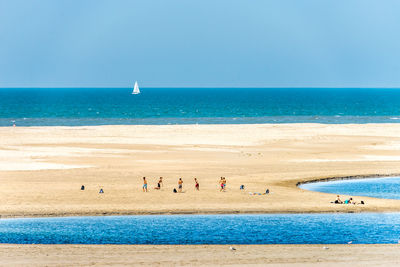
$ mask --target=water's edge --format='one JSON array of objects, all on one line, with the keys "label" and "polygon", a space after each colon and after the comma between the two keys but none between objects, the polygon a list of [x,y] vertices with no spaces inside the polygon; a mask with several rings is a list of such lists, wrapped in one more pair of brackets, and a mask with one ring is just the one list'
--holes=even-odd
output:
[{"label": "water's edge", "polygon": [[[11,215],[13,214],[0,215],[0,219],[37,218],[54,218],[77,217],[99,217],[122,216],[145,216],[172,215],[170,216],[179,215],[246,215],[269,214],[320,214],[343,213],[343,214],[350,213],[370,213],[374,212],[370,210],[360,211],[356,211],[346,210],[338,212],[339,211],[303,211],[305,212],[297,211],[269,211],[261,210],[247,211],[227,210],[222,211],[185,211],[165,212],[161,211],[145,212],[139,212],[135,211],[131,212],[103,212],[73,213],[51,214],[31,214]],[[398,210],[383,210],[378,213],[395,213],[400,212],[400,206]]]},{"label": "water's edge", "polygon": [[[397,173],[393,174],[378,174],[360,175],[340,176],[336,176],[320,178],[316,178],[308,179],[296,182],[296,186],[298,187],[304,184],[315,183],[333,181],[346,180],[350,180],[379,178],[385,178],[396,177],[400,176],[400,173]],[[311,191],[314,192],[316,191]]]}]

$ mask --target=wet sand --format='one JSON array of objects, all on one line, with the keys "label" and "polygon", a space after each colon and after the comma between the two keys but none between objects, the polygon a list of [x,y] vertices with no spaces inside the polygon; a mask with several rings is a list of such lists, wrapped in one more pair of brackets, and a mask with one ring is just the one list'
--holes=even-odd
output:
[{"label": "wet sand", "polygon": [[56,245],[10,245],[2,244],[0,248],[0,266],[248,266],[341,266],[400,266],[400,245],[238,245],[234,245],[237,251],[230,251],[229,246],[213,245],[165,246],[139,245]]},{"label": "wet sand", "polygon": [[[335,195],[305,191],[298,188],[297,183],[311,180],[358,175],[387,175],[400,173],[400,124],[329,125],[315,124],[294,124],[266,125],[196,125],[132,126],[60,127],[0,127],[0,213],[1,217],[136,214],[215,213],[229,213],[328,212],[395,211],[400,211],[400,201],[354,197],[356,201],[364,200],[367,205],[336,205],[329,203],[335,199]],[[173,188],[177,188],[178,177],[183,177],[184,193],[176,194],[172,193]],[[219,176],[227,177],[227,192],[219,192]],[[149,193],[142,193],[142,176],[148,177]],[[159,176],[164,176],[163,190],[154,190]],[[200,192],[194,189],[194,176],[200,181]],[[249,195],[254,192],[264,193],[267,188],[272,192],[268,195]],[[104,189],[105,194],[99,194],[100,187]],[[80,191],[81,185],[85,185],[86,190]],[[245,190],[238,190],[243,183]]]}]

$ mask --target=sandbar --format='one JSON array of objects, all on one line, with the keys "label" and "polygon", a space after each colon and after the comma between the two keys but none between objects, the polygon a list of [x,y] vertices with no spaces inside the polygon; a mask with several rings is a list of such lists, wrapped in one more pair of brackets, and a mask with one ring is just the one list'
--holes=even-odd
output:
[{"label": "sandbar", "polygon": [[[328,178],[396,175],[400,173],[400,124],[345,124],[341,125],[315,124],[241,124],[235,125],[128,125],[77,127],[0,127],[0,216],[8,217],[149,214],[222,213],[293,213],[316,212],[381,212],[400,211],[400,201],[352,196],[357,201],[363,200],[367,205],[336,205],[329,203],[335,199],[335,195],[308,191],[297,188],[298,183]],[[219,179],[223,175],[227,180],[226,192],[219,192]],[[142,193],[142,176],[147,176],[150,192]],[[180,176],[183,180],[183,193],[173,194]],[[164,177],[164,185],[161,190],[153,190],[160,176]],[[194,189],[194,176],[200,181],[200,192]],[[269,195],[253,195],[249,193],[262,193],[270,189]],[[240,185],[245,185],[245,190],[239,190]],[[99,194],[100,189],[104,189],[104,194]],[[79,190],[85,184],[85,191]]]}]

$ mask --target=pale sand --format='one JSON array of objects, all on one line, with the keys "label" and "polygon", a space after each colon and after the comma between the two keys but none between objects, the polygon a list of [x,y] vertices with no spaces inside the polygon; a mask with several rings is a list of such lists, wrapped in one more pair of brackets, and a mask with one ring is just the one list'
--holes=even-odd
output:
[{"label": "pale sand", "polygon": [[[400,245],[245,245],[234,246],[237,250],[233,252],[226,246],[197,245],[189,246],[170,246],[134,245],[130,246],[126,245],[5,245],[0,245],[0,266],[7,266],[247,266],[340,266],[400,266]],[[322,249],[326,246],[330,249]]]},{"label": "pale sand", "polygon": [[[393,174],[400,173],[400,124],[335,125],[303,124],[267,125],[194,125],[138,126],[60,127],[0,127],[0,212],[0,216],[47,216],[121,214],[168,213],[303,212],[394,211],[400,211],[400,201],[355,197],[357,201],[364,200],[367,205],[336,205],[329,203],[335,199],[335,195],[304,191],[295,186],[298,182],[324,178],[356,175]],[[179,176],[183,178],[185,194],[173,194],[172,189],[176,187]],[[227,177],[227,192],[219,192],[219,176]],[[142,193],[142,176],[148,177],[150,193]],[[153,190],[159,176],[164,176],[164,186],[161,191]],[[272,191],[270,195],[252,196],[248,192],[264,192],[268,188]],[[200,192],[195,192],[193,176],[200,180]],[[241,184],[245,185],[246,191],[238,190]],[[100,188],[104,188],[105,194],[97,194]],[[79,190],[82,184],[86,186],[86,191]]]},{"label": "pale sand", "polygon": [[[11,216],[53,216],[76,215],[167,213],[301,212],[400,211],[400,201],[368,198],[354,198],[366,201],[367,205],[335,205],[330,203],[336,196],[302,190],[296,187],[297,182],[326,178],[356,175],[391,174],[400,173],[400,124],[340,125],[290,124],[286,125],[209,125],[63,127],[0,128],[0,215],[4,217]],[[11,266],[136,265],[260,265],[282,265],[311,266],[316,265],[333,266],[400,265],[399,245],[328,245],[329,250],[322,250],[323,245],[237,246],[237,252],[231,252],[227,246],[137,246],[19,245],[0,245],[0,265]],[[224,194],[218,191],[219,176],[227,176],[228,190]],[[177,186],[178,177],[184,178],[184,194],[172,194],[172,188]],[[148,176],[150,193],[141,193],[142,176]],[[153,190],[159,175],[165,178],[165,186],[162,191]],[[266,196],[250,196],[247,192],[264,192],[267,187],[272,193]],[[199,178],[201,191],[194,191],[193,176]],[[245,193],[238,190],[241,183],[247,187]],[[101,186],[106,194],[97,194]],[[79,191],[83,183],[88,190]]]}]

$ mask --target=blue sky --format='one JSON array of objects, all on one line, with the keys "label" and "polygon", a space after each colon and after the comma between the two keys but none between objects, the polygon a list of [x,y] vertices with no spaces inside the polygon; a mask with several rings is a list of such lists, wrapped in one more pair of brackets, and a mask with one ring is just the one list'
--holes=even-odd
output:
[{"label": "blue sky", "polygon": [[208,86],[230,87],[400,87],[400,1],[396,0],[235,0],[68,0],[0,0],[0,87],[132,87],[135,80],[139,81],[142,87],[161,87],[165,86],[194,87]]}]

